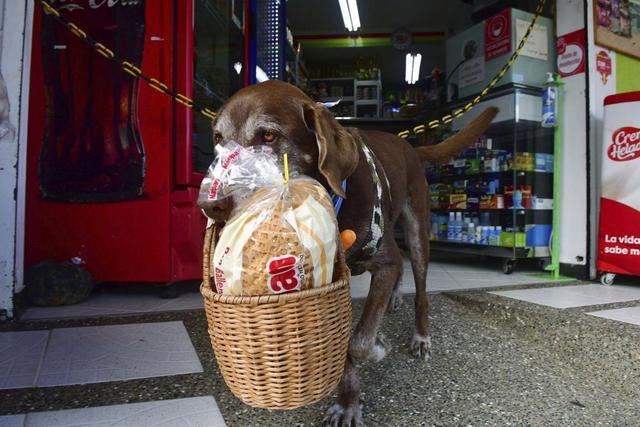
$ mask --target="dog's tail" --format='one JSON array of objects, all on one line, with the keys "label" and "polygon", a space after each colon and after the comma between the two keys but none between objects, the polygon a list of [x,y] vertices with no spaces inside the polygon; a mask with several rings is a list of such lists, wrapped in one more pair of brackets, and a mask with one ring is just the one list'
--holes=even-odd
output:
[{"label": "dog's tail", "polygon": [[455,134],[442,142],[434,145],[419,147],[416,148],[420,159],[423,163],[427,161],[432,162],[443,162],[457,155],[470,145],[488,128],[492,121],[498,113],[498,109],[494,107],[489,107],[466,126]]}]

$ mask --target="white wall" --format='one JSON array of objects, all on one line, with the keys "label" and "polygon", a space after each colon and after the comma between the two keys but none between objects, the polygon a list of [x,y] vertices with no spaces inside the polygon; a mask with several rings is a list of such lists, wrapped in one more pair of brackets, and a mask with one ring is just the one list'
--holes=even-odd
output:
[{"label": "white wall", "polygon": [[[593,162],[592,185],[592,212],[591,219],[592,223],[591,232],[593,237],[592,252],[594,261],[597,253],[597,240],[598,212],[600,192],[600,177],[604,110],[603,101],[606,96],[616,93],[616,53],[611,50],[595,45],[595,29],[590,23],[588,33],[590,82],[590,143]],[[605,51],[612,60],[612,73],[605,84],[596,68],[596,56],[601,51]],[[593,0],[587,0],[588,6],[588,22],[592,23],[594,10]],[[596,277],[596,268],[595,263],[591,266],[591,276]]]},{"label": "white wall", "polygon": [[[22,261],[24,230],[24,199],[27,105],[31,42],[32,21],[34,1],[0,0],[1,17],[0,69],[6,85],[6,95],[0,87],[0,133],[3,127],[11,129],[0,141],[0,310],[5,310],[8,317],[13,317],[13,296],[16,291],[16,283],[22,283]],[[9,109],[8,119],[1,111],[8,103]]]},{"label": "white wall", "polygon": [[[587,142],[586,87],[586,73],[580,73],[563,79],[564,83],[563,137],[561,173],[562,186],[560,191],[561,207],[560,250],[560,262],[565,264],[580,265],[586,265],[587,261],[588,245],[587,233],[588,225],[588,187],[587,158],[588,146]],[[557,11],[556,35],[561,36],[584,28],[584,0],[557,0]]]}]

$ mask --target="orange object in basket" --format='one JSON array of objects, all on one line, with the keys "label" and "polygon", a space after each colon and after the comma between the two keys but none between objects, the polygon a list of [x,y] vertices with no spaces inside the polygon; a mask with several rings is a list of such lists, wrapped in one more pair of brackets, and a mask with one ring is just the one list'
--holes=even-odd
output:
[{"label": "orange object in basket", "polygon": [[343,230],[340,234],[341,244],[342,242],[342,247],[344,251],[348,250],[353,244],[356,240],[356,235],[354,231],[349,229],[345,230]]}]

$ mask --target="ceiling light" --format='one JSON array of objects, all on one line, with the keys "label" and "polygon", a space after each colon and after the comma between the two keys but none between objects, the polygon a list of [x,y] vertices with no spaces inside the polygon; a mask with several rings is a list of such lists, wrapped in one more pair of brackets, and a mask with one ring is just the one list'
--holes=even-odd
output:
[{"label": "ceiling light", "polygon": [[422,54],[412,54],[408,53],[406,56],[405,69],[405,81],[409,84],[415,84],[419,79],[419,75],[421,63]]},{"label": "ceiling light", "polygon": [[358,9],[356,0],[338,0],[341,11],[342,16],[345,26],[348,31],[357,31],[360,27],[360,21]]}]

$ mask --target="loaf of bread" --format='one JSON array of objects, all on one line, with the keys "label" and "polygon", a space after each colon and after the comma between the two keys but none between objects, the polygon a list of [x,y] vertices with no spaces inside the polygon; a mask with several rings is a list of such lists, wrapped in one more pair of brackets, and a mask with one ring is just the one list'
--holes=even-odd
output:
[{"label": "loaf of bread", "polygon": [[325,189],[316,181],[306,177],[291,180],[282,186],[258,188],[242,205],[224,227],[217,242],[212,262],[216,290],[220,293],[245,296],[287,293],[325,286],[331,283],[339,239],[337,224],[331,200]]}]

